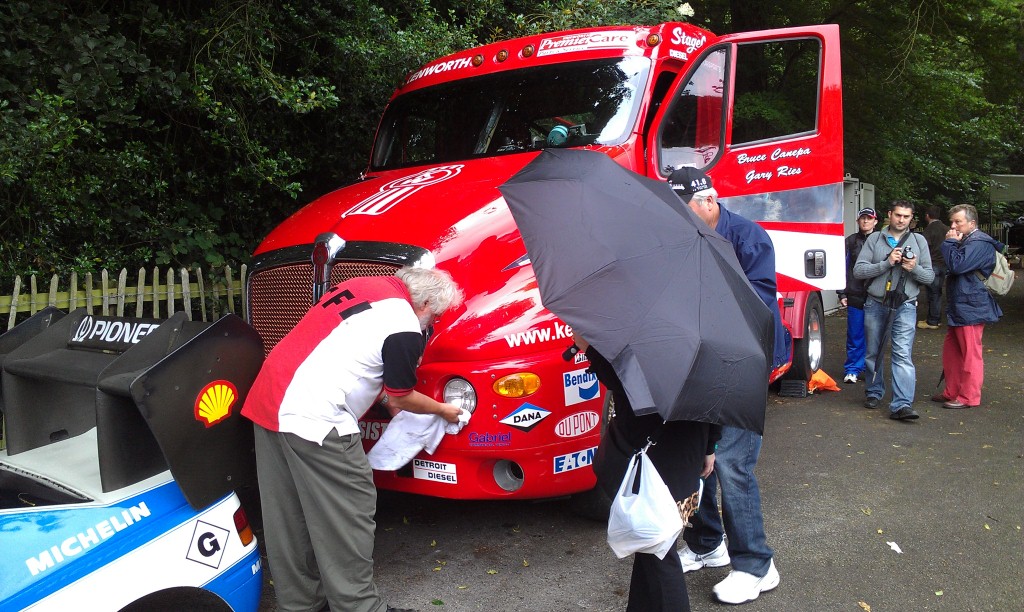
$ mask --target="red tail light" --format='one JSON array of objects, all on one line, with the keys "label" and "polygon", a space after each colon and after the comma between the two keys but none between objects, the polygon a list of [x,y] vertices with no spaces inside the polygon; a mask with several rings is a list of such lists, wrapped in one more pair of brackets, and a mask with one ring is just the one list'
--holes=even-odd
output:
[{"label": "red tail light", "polygon": [[247,546],[253,541],[254,537],[253,533],[246,515],[244,509],[240,506],[236,511],[233,516],[235,527],[243,546]]}]

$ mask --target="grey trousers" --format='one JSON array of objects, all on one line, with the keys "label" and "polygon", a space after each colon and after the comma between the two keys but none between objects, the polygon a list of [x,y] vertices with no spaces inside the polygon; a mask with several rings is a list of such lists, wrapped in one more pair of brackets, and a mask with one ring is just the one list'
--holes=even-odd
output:
[{"label": "grey trousers", "polygon": [[326,602],[335,612],[384,612],[386,607],[373,581],[373,553],[377,493],[372,481],[372,474],[358,435],[340,436],[333,430],[321,446],[289,433],[276,433],[254,425],[258,476],[264,521],[264,535],[279,611],[314,611],[322,609]]}]

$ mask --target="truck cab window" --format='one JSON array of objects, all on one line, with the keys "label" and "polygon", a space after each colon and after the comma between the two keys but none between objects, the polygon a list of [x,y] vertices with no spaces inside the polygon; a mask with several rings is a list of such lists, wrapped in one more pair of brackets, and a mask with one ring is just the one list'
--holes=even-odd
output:
[{"label": "truck cab window", "polygon": [[817,127],[817,95],[820,76],[820,61],[821,47],[817,38],[788,40],[743,44],[736,46],[736,64],[731,143],[735,146],[813,133]]},{"label": "truck cab window", "polygon": [[[635,123],[650,65],[649,58],[626,57],[570,62],[501,72],[443,83],[397,96],[386,109],[373,151],[372,168],[378,170],[427,163],[439,163],[542,149],[551,146],[615,145],[628,138]],[[548,138],[556,126],[563,126],[558,139]]]},{"label": "truck cab window", "polygon": [[663,120],[659,137],[660,158],[662,170],[666,174],[673,169],[684,166],[706,167],[716,157],[721,148],[722,132],[724,83],[726,60],[726,49],[721,49],[708,55],[692,74],[686,86],[680,90]]}]

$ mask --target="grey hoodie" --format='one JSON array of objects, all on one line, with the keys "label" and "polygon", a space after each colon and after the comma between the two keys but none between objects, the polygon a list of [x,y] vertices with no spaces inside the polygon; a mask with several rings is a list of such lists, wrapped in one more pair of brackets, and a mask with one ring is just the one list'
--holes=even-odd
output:
[{"label": "grey hoodie", "polygon": [[[891,235],[888,226],[883,230],[872,233],[866,241],[853,268],[854,277],[860,279],[871,279],[867,288],[868,295],[880,301],[884,298],[886,284],[892,271],[892,288],[896,288],[899,278],[907,272],[899,265],[891,266],[887,258],[893,249],[886,241],[886,237]],[[921,285],[929,285],[934,278],[928,245],[922,234],[912,233],[903,245],[910,245],[917,257],[917,264],[908,276],[903,289],[909,300],[917,299]]]}]

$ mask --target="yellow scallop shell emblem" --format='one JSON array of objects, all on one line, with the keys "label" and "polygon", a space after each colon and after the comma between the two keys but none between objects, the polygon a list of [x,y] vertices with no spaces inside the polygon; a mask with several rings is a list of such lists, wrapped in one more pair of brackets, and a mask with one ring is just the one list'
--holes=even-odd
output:
[{"label": "yellow scallop shell emblem", "polygon": [[237,389],[231,382],[224,380],[218,380],[209,384],[200,392],[195,404],[195,418],[209,428],[230,416],[231,410],[238,397]]}]

